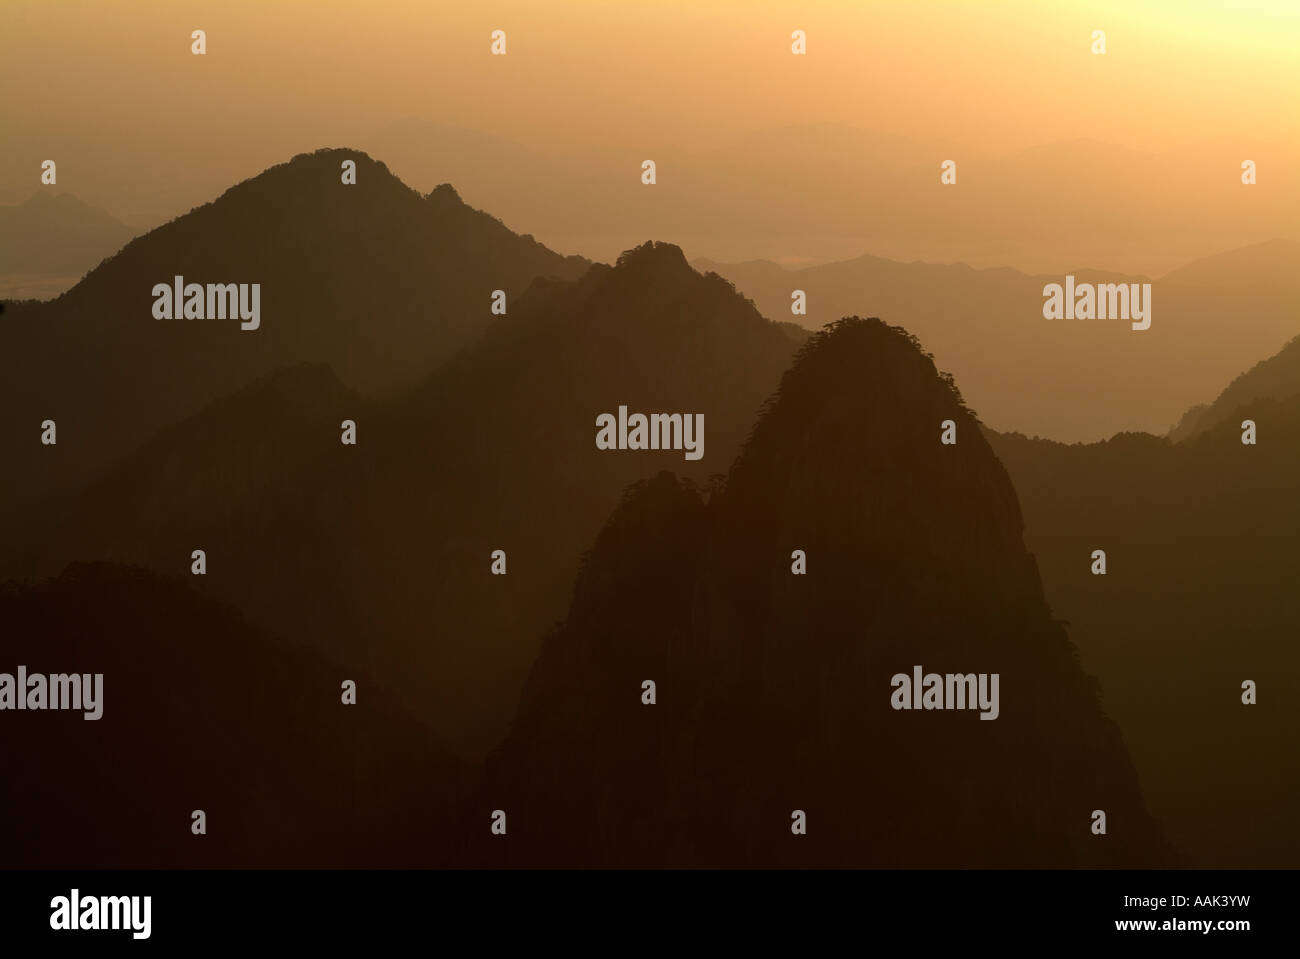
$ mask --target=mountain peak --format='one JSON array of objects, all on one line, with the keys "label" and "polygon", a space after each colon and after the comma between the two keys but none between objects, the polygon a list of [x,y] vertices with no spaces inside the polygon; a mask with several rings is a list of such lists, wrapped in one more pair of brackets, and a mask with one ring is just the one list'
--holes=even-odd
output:
[{"label": "mountain peak", "polygon": [[[500,289],[514,302],[537,275],[576,279],[591,265],[581,258],[561,256],[532,239],[516,234],[493,216],[463,205],[436,207],[363,151],[331,148],[300,154],[228,189],[219,197],[128,242],[55,300],[5,313],[6,334],[13,331],[14,356],[43,356],[42,363],[13,363],[0,380],[0,404],[9,414],[0,425],[0,436],[6,443],[28,404],[47,409],[55,399],[82,415],[86,438],[67,459],[26,461],[0,479],[0,502],[13,503],[12,491],[48,489],[55,480],[39,470],[63,471],[59,483],[100,468],[168,423],[179,422],[270,372],[305,360],[327,362],[344,384],[364,395],[389,396],[419,382],[483,332],[490,291]],[[177,277],[194,284],[244,284],[259,298],[259,331],[244,331],[240,321],[157,322],[150,318],[150,290]],[[0,242],[0,263],[22,263]],[[49,230],[53,248],[67,247],[58,231]],[[83,368],[97,371],[92,379],[77,375]],[[5,233],[4,208],[0,208],[0,237]],[[452,201],[449,188],[434,196]]]},{"label": "mountain peak", "polygon": [[449,183],[442,183],[427,195],[427,199],[438,208],[461,207],[466,205],[454,187]]},{"label": "mountain peak", "polygon": [[623,252],[616,261],[616,268],[634,272],[653,269],[674,269],[679,267],[686,270],[691,269],[681,249],[674,244],[661,241],[648,241],[638,246]]},{"label": "mountain peak", "polygon": [[229,188],[223,196],[256,194],[269,187],[281,188],[318,183],[333,186],[339,182],[343,163],[350,160],[356,164],[357,184],[383,183],[386,188],[398,187],[402,190],[418,196],[417,192],[405,184],[381,161],[375,160],[362,150],[338,147],[330,147],[296,155],[288,161],[271,166],[260,173]]},{"label": "mountain peak", "polygon": [[[489,763],[483,797],[505,794],[539,825],[516,849],[526,862],[653,866],[840,867],[1156,863],[1169,855],[1144,806],[1131,763],[1062,625],[1051,620],[1032,557],[1024,548],[1014,490],[953,385],[907,332],[877,320],[852,317],[827,327],[800,352],[724,484],[702,491],[666,472],[633,486],[598,535],[574,586],[569,614],[544,640],[511,734]],[[888,691],[900,678],[921,684],[922,663],[995,689],[979,721],[908,712]],[[1106,845],[1075,841],[1079,795],[1100,795],[1127,831]],[[825,826],[808,842],[791,843],[766,825],[789,812],[792,782],[806,806],[824,810]],[[643,676],[654,676],[673,697],[669,711],[653,717],[623,704]],[[558,824],[602,816],[599,840],[553,840]],[[924,769],[924,775],[896,775],[880,790],[879,770]],[[940,440],[946,419],[959,431],[955,447]],[[645,606],[645,595],[677,597],[678,603]],[[1016,693],[1001,710],[996,685]],[[943,708],[975,708],[965,698]]]},{"label": "mountain peak", "polygon": [[[848,538],[874,555],[889,555],[894,565],[875,571],[878,584],[898,579],[892,589],[904,590],[902,569],[923,568],[979,587],[968,595],[970,603],[986,601],[1021,609],[1042,607],[1041,587],[1021,541],[1022,520],[1014,489],[949,375],[941,373],[910,332],[874,318],[847,317],[816,333],[801,349],[756,424],[727,481],[726,496],[747,517],[773,514],[789,525],[786,535],[810,541],[819,529],[831,544]],[[947,422],[956,442],[940,442]]]},{"label": "mountain peak", "polygon": [[53,207],[55,206],[72,209],[92,209],[89,205],[73,194],[68,192],[54,193],[44,190],[37,190],[25,201],[18,206],[33,208]]},{"label": "mountain peak", "polygon": [[855,443],[875,441],[866,425],[877,424],[883,433],[892,433],[897,426],[903,400],[943,417],[973,418],[950,374],[940,372],[914,335],[903,328],[872,318],[849,316],[827,325],[803,344],[769,407],[784,399],[784,405],[803,410],[831,405],[851,410],[857,425],[849,438]]},{"label": "mountain peak", "polygon": [[354,160],[359,168],[366,167],[381,169],[387,173],[388,169],[385,163],[376,160],[363,150],[343,147],[327,147],[311,151],[297,154],[287,161],[269,168],[268,171],[282,168],[299,169],[320,166],[337,166],[345,160]]}]

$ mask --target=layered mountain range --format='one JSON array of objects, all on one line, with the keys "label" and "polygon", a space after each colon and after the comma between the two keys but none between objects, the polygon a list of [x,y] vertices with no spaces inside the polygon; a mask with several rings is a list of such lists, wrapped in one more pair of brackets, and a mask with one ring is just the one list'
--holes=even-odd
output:
[{"label": "layered mountain range", "polygon": [[[1161,425],[1288,339],[1284,243],[1217,261],[1226,271],[1164,276],[1151,331],[1041,320],[1038,276],[869,260],[797,273],[766,264],[697,270],[673,243],[643,242],[607,265],[560,255],[462,202],[449,184],[421,196],[358,151],[327,150],[294,158],[128,244],[55,301],[9,303],[1,315],[0,441],[9,467],[0,481],[0,631],[8,667],[105,673],[105,718],[27,713],[7,748],[9,821],[29,822],[19,861],[71,865],[1003,865],[1294,864],[1300,854],[1287,803],[1300,774],[1285,758],[1294,709],[1295,456],[1300,427],[1294,341],[1183,418],[1170,436],[1122,433],[1105,442],[1071,446],[994,429],[1058,420],[1066,438],[1137,414]],[[173,280],[261,284],[261,327],[246,331],[231,319],[154,319],[150,290]],[[896,709],[891,680],[914,671],[1000,678],[997,719],[966,709]],[[699,422],[698,451],[602,443],[600,422],[639,414]],[[1225,349],[1207,311],[1253,282],[1259,297]],[[213,819],[208,841],[189,836],[187,815],[202,807]],[[789,315],[791,282],[808,289],[809,316]],[[489,811],[509,814],[508,842],[488,832]],[[876,303],[899,327],[853,316]],[[1259,682],[1259,706],[1241,704],[1241,681]],[[1105,577],[1088,571],[1096,548],[1110,558]],[[1244,418],[1257,423],[1257,444],[1241,444]],[[357,706],[339,700],[347,679],[358,683]],[[356,185],[339,180],[346,160],[357,163]]]}]

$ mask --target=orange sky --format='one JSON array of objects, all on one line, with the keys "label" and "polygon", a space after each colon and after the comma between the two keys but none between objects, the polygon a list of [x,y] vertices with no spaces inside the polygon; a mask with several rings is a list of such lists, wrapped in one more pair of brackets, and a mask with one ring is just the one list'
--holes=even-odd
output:
[{"label": "orange sky", "polygon": [[[1088,138],[1151,151],[1222,138],[1297,142],[1300,91],[1300,2],[1180,0],[941,2],[628,2],[498,2],[263,0],[74,2],[6,0],[0,7],[1,202],[16,202],[33,192],[32,161],[63,157],[67,190],[79,182],[112,212],[136,223],[180,212],[218,190],[303,150],[351,144],[398,118],[413,115],[496,134],[540,151],[573,154],[587,149],[649,145],[708,150],[756,129],[830,120],[884,133],[943,139],[993,154],[1061,140]],[[156,210],[110,201],[111,187],[92,189],[102,166],[124,179],[160,169]],[[190,55],[190,30],[202,27],[209,37],[206,57]],[[489,56],[490,31],[507,30],[508,56]],[[790,55],[790,31],[808,31],[808,56]],[[1091,30],[1106,30],[1108,55],[1090,54]]]},{"label": "orange sky", "polygon": [[[95,132],[165,132],[178,120],[229,135],[236,128],[262,137],[294,114],[302,131],[335,136],[406,114],[423,114],[546,147],[648,138],[701,146],[756,127],[829,120],[896,132],[948,137],[989,150],[1087,135],[1137,147],[1161,148],[1201,136],[1275,131],[1293,125],[1300,99],[1300,4],[1287,0],[1235,3],[1186,0],[1099,2],[750,2],[561,2],[485,3],[254,0],[77,2],[8,0],[0,8],[0,31],[6,39],[0,79],[7,137],[37,137],[52,124]],[[209,55],[201,62],[189,58],[189,31],[197,26],[209,31]],[[492,28],[508,30],[509,54],[503,59],[484,55]],[[789,32],[798,26],[809,33],[809,56],[789,56]],[[1090,31],[1107,30],[1107,56],[1089,54]]]}]

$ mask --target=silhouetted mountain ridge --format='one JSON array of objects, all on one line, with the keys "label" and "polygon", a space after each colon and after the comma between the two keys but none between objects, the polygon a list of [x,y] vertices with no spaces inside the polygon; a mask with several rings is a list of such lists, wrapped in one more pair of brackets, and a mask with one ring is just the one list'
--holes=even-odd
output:
[{"label": "silhouetted mountain ridge", "polygon": [[[647,244],[611,266],[593,265],[579,280],[538,279],[470,344],[415,388],[385,401],[367,401],[320,364],[282,370],[168,428],[81,493],[55,501],[29,518],[11,574],[39,579],[77,558],[139,563],[168,575],[187,575],[192,549],[207,549],[208,571],[195,585],[241,607],[254,623],[275,635],[315,645],[336,661],[389,677],[408,709],[469,755],[486,749],[502,736],[543,630],[562,614],[579,559],[628,484],[670,465],[703,480],[728,465],[796,348],[788,332],[764,319],[723,278],[699,276],[671,244]],[[684,450],[638,451],[596,449],[596,417],[624,405],[634,411],[703,414],[703,457],[687,461]],[[490,575],[490,555],[497,548],[508,554],[507,576]],[[355,420],[357,445],[340,444],[341,420]]]},{"label": "silhouetted mountain ridge", "polygon": [[[1023,547],[1015,492],[956,390],[903,330],[851,317],[817,334],[801,349],[722,485],[707,491],[667,473],[632,486],[600,533],[579,574],[567,620],[547,636],[508,739],[490,760],[479,802],[515,809],[510,852],[481,855],[533,864],[924,866],[1163,862],[1170,855],[1147,813],[1118,731],[1099,711],[1096,683],[1079,669],[1073,647],[1045,605],[1033,560]],[[969,712],[893,710],[890,677],[919,664],[928,671],[1001,673],[1001,714],[990,723]],[[1108,836],[1089,834],[1093,808],[1108,810]],[[956,422],[957,445],[939,443],[943,419]],[[791,834],[793,810],[807,813],[807,836]],[[791,574],[795,548],[806,552],[807,575]],[[656,682],[656,704],[643,703],[645,679]]]},{"label": "silhouetted mountain ridge", "polygon": [[[729,463],[796,347],[787,333],[765,319],[723,279],[698,275],[672,244],[648,243],[628,252],[612,266],[594,265],[578,282],[539,282],[479,341],[460,353],[404,400],[386,407],[380,435],[362,446],[375,484],[358,495],[357,555],[386,557],[356,571],[356,589],[378,599],[371,630],[398,661],[420,661],[438,692],[426,703],[440,730],[470,752],[486,749],[502,736],[545,626],[561,616],[579,559],[628,484],[671,465],[702,481]],[[690,462],[682,450],[599,450],[596,445],[596,417],[624,405],[630,412],[703,414],[703,458]],[[505,549],[510,568],[505,578],[489,575],[489,553]],[[426,642],[416,624],[439,622],[439,643]]]},{"label": "silhouetted mountain ridge", "polygon": [[[159,429],[278,368],[302,362],[327,362],[348,386],[368,395],[390,396],[419,381],[490,325],[493,289],[515,298],[539,274],[575,278],[589,266],[582,258],[560,256],[460,202],[449,187],[425,199],[388,173],[387,168],[358,151],[334,149],[302,154],[228,190],[217,199],[127,244],[71,290],[51,303],[14,305],[2,318],[5,363],[0,381],[0,438],[21,465],[6,480],[8,499],[83,481]],[[155,320],[151,289],[180,275],[188,282],[261,284],[260,329],[241,331],[238,320]],[[48,417],[59,423],[59,449],[40,448],[39,424]],[[356,185],[342,183],[342,164],[356,162]]]}]

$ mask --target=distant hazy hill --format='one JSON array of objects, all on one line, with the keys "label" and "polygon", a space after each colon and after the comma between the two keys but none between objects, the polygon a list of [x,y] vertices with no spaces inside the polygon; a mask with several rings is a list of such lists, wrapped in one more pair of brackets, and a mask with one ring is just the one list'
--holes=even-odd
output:
[{"label": "distant hazy hill", "polygon": [[[285,648],[250,626],[235,612],[180,583],[131,568],[81,563],[39,586],[0,585],[0,669],[12,676],[21,664],[31,673],[103,673],[103,717],[87,722],[78,711],[5,711],[6,736],[0,737],[0,817],[5,823],[5,864],[10,867],[135,867],[436,866],[445,861],[464,827],[455,820],[468,773],[370,677],[325,661],[314,652]],[[191,834],[191,813],[200,808],[207,816],[207,835]],[[343,680],[357,682],[356,706],[342,704]]]},{"label": "distant hazy hill", "polygon": [[0,298],[15,299],[40,295],[55,295],[69,287],[103,259],[116,251],[132,237],[133,230],[106,212],[85,203],[71,194],[46,192],[42,189],[21,204],[0,206]]},{"label": "distant hazy hill", "polygon": [[[1151,804],[1190,865],[1300,865],[1300,830],[1294,814],[1294,798],[1300,786],[1300,757],[1293,744],[1300,723],[1300,611],[1295,583],[1300,582],[1300,456],[1300,389],[1287,399],[1246,398],[1230,417],[1179,443],[1144,434],[1122,434],[1102,443],[1071,446],[1013,435],[989,435],[1013,479],[1024,510],[1027,544],[1039,561],[1048,600],[1056,614],[1070,622],[1085,665],[1102,679],[1106,710],[1121,724]],[[1258,445],[1242,445],[1240,421],[1246,417],[1257,421]],[[1258,705],[1242,705],[1244,680],[1258,682]],[[1094,576],[1092,553],[1106,551],[1107,574]]]},{"label": "distant hazy hill", "polygon": [[1269,398],[1284,400],[1300,393],[1300,335],[1290,342],[1277,354],[1258,363],[1246,372],[1236,377],[1212,403],[1195,406],[1187,411],[1168,435],[1172,441],[1182,441],[1213,427],[1231,416],[1239,409],[1259,400]]},{"label": "distant hazy hill", "polygon": [[[1133,428],[1163,433],[1182,413],[1259,356],[1271,354],[1295,335],[1300,289],[1300,243],[1276,241],[1202,260],[1157,279],[1075,270],[1077,282],[1152,282],[1153,315],[1150,329],[1136,332],[1123,320],[1046,321],[1042,315],[1044,284],[1063,282],[1064,274],[1031,276],[1009,269],[976,270],[961,264],[900,263],[871,256],[793,271],[765,261],[731,264],[696,260],[696,268],[719,271],[771,318],[797,320],[815,328],[840,316],[865,312],[900,321],[932,349],[940,365],[952,371],[983,420],[995,428],[1067,441],[1094,440]],[[791,316],[791,295],[796,288],[806,291],[808,316]]]},{"label": "distant hazy hill", "polygon": [[[1097,684],[1080,670],[1073,645],[1045,604],[1034,562],[1021,543],[1019,510],[1011,484],[955,389],[903,330],[853,317],[810,339],[772,398],[723,486],[704,496],[694,484],[667,473],[633,487],[603,528],[577,579],[567,620],[548,634],[508,740],[491,758],[479,802],[515,810],[509,851],[478,844],[491,860],[548,864],[912,866],[1131,864],[1160,862],[1170,855],[1148,815],[1118,730],[1099,710]],[[1000,716],[983,722],[975,710],[893,710],[891,676],[924,671],[1000,673]],[[1090,834],[1091,811],[1107,810],[1108,835]],[[956,421],[958,445],[940,445],[940,422]],[[791,575],[793,549],[806,551],[807,575]],[[793,810],[807,813],[807,836],[791,835]],[[657,683],[657,705],[642,704],[644,680]]]},{"label": "distant hazy hill", "polygon": [[[1300,167],[1294,147],[1285,142],[1253,141],[1249,154],[1259,165],[1259,184],[1242,186],[1240,139],[1205,142],[1163,152],[1146,152],[1086,139],[1047,144],[996,156],[940,139],[914,139],[837,123],[809,123],[762,129],[705,151],[664,142],[575,153],[543,152],[499,137],[411,117],[376,132],[360,145],[390,162],[401,177],[425,190],[444,180],[456,183],[470,201],[489,205],[509,222],[530,223],[550,246],[608,260],[644,236],[669,236],[692,255],[727,260],[798,257],[841,261],[864,250],[897,260],[963,261],[980,267],[1013,266],[1034,274],[1080,266],[1159,274],[1205,254],[1295,234],[1300,217],[1300,187],[1282,172]],[[950,158],[957,163],[957,185],[940,185],[940,164]],[[638,179],[644,159],[657,162],[657,184],[651,189]]]},{"label": "distant hazy hill", "polygon": [[[0,446],[12,464],[1,489],[8,496],[84,481],[164,426],[280,367],[303,362],[327,362],[348,386],[367,394],[390,395],[417,381],[489,325],[492,290],[501,289],[514,298],[537,276],[577,277],[589,266],[585,260],[560,257],[530,238],[513,234],[494,218],[464,205],[448,185],[422,197],[388,173],[384,166],[353,150],[323,150],[270,169],[194,211],[136,239],[53,303],[12,305],[0,319]],[[261,329],[243,332],[236,320],[157,320],[152,314],[154,284],[171,282],[177,274],[192,283],[261,283]],[[40,423],[49,418],[58,423],[58,448],[39,446]],[[357,161],[357,184],[342,185],[340,166],[345,158]]]},{"label": "distant hazy hill", "polygon": [[[72,559],[111,559],[187,576],[193,548],[208,549],[210,571],[195,584],[237,605],[257,623],[387,677],[411,710],[468,753],[486,749],[502,736],[545,627],[562,615],[579,558],[628,484],[670,466],[702,481],[727,468],[797,346],[788,330],[763,318],[721,278],[700,276],[670,244],[644,244],[610,266],[595,265],[579,281],[539,280],[471,345],[412,390],[384,402],[365,402],[322,365],[287,368],[163,431],[82,493],[60,499],[27,517],[0,568],[25,577],[48,575]],[[631,413],[703,414],[703,457],[687,461],[684,451],[598,450],[596,418],[622,405]],[[340,422],[357,421],[357,446],[340,444]],[[507,575],[490,575],[491,552],[507,552]]]},{"label": "distant hazy hill", "polygon": [[84,489],[21,515],[7,537],[8,548],[0,557],[0,575],[36,579],[57,574],[66,562],[89,559],[143,566],[165,575],[190,577],[192,550],[203,549],[207,558],[207,573],[190,581],[236,606],[254,623],[270,624],[290,638],[310,640],[322,631],[360,637],[365,617],[346,588],[349,543],[340,534],[358,478],[359,459],[340,443],[342,421],[348,418],[368,426],[372,405],[344,386],[327,366],[303,364],[276,372],[165,429]]}]

